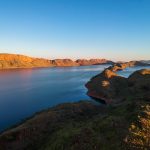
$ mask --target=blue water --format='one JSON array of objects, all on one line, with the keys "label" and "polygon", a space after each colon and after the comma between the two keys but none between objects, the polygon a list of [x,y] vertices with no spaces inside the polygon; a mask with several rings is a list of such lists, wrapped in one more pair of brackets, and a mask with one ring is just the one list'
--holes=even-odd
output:
[{"label": "blue water", "polygon": [[32,115],[36,112],[41,110],[61,103],[68,102],[73,102],[81,100],[88,100],[90,99],[86,94],[87,91],[84,85],[91,77],[99,73],[110,65],[101,65],[99,66],[84,66],[82,67],[52,68],[25,69],[5,70],[0,71],[0,130],[4,129],[20,121],[20,120]]},{"label": "blue water", "polygon": [[129,77],[130,73],[131,74],[137,70],[144,69],[150,69],[150,66],[146,66],[142,67],[140,66],[136,66],[138,67],[133,67],[127,68],[122,71],[118,71],[117,74],[118,74],[125,77]]},{"label": "blue water", "polygon": [[[84,85],[90,78],[99,73],[110,65],[97,65],[95,66],[70,67],[64,68],[49,68],[27,69],[3,70],[0,71],[0,131],[17,123],[23,119],[30,116],[36,112],[61,103],[68,102],[73,102],[81,100],[91,100],[86,94],[87,91]],[[119,74],[126,77],[130,74],[136,70],[142,68],[137,68],[133,68],[125,69],[124,71],[120,71]]]}]

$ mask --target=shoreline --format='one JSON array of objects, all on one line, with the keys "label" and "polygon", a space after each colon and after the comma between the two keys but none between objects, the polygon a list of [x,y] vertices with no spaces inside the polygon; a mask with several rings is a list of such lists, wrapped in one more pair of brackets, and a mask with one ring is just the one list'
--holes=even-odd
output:
[{"label": "shoreline", "polygon": [[[94,101],[90,100],[92,101],[88,100],[78,100],[80,101],[72,102],[66,102],[58,104],[55,105],[41,110],[36,112],[29,116],[22,119],[17,123],[16,123],[13,125],[12,125],[9,127],[1,131],[0,132],[0,136],[4,134],[6,132],[10,130],[18,127],[22,125],[28,121],[28,120],[32,119],[38,115],[48,111],[51,110],[52,110],[59,107],[67,105],[75,104],[86,103],[90,103],[94,105],[96,105]],[[99,103],[99,105],[106,105],[102,103],[97,102],[97,106],[98,104]]]},{"label": "shoreline", "polygon": [[[27,121],[33,118],[37,115],[46,111],[54,108],[59,106],[60,105],[71,104],[83,102],[90,102],[91,104],[91,101],[94,105],[94,103],[93,100],[94,101],[100,104],[102,105],[106,105],[109,104],[106,100],[102,98],[96,97],[87,93],[88,96],[92,98],[91,99],[92,101],[88,100],[84,101],[83,100],[79,100],[75,102],[67,102],[58,104],[45,109],[43,109],[40,111],[38,111],[34,113],[28,117],[22,119],[17,123],[1,131],[0,130],[0,135],[4,133],[6,131],[10,130],[19,126],[23,124]],[[22,69],[32,69],[47,68],[57,68],[59,67],[55,66],[53,67],[38,67],[34,68],[36,67],[32,68],[12,68],[15,69],[19,70]],[[109,69],[113,70],[113,68],[117,65],[115,64],[111,66],[107,68],[106,68],[102,71],[103,72],[91,78],[92,79],[100,75],[104,72],[106,71],[104,70],[109,70]],[[65,67],[60,67],[60,68],[75,67],[83,67],[81,66],[69,66]],[[125,69],[129,67],[127,67],[125,68],[122,69],[122,70],[120,69],[114,72],[118,73],[116,72],[121,71]],[[137,67],[135,66],[131,66],[128,68],[133,67]],[[125,64],[127,63],[120,63],[124,65]],[[150,64],[145,64],[149,66],[150,66]],[[10,70],[8,69],[3,69],[6,70]],[[122,77],[122,76],[117,75],[120,77]],[[105,64],[101,64],[99,65],[103,65]],[[124,77],[123,77],[123,78],[128,79]],[[87,89],[86,85],[85,86]]]},{"label": "shoreline", "polygon": [[41,67],[17,67],[11,68],[13,67],[9,68],[0,68],[0,72],[2,70],[12,70],[19,69],[17,70],[26,69],[38,69],[51,68],[65,68],[78,67],[91,66],[105,65],[112,65],[108,63],[103,63],[101,64],[96,64],[90,65],[86,65],[72,66],[47,66],[43,67],[45,66]]},{"label": "shoreline", "polygon": [[[11,126],[5,129],[0,131],[0,135],[4,133],[4,132],[17,127],[23,124],[27,121],[33,118],[37,115],[46,111],[50,109],[52,109],[60,105],[71,104],[83,102],[90,102],[94,103],[93,101],[97,102],[98,103],[102,105],[106,105],[110,103],[106,103],[108,102],[103,99],[104,98],[95,97],[92,95],[90,95],[87,93],[88,96],[92,98],[90,99],[94,101],[87,100],[86,101],[80,100],[79,100],[75,102],[68,102],[57,104],[48,108],[44,109],[41,110],[34,113],[28,117],[24,118],[23,118],[15,124],[13,125],[9,125]],[[42,68],[40,69],[47,68],[61,68],[76,67],[83,67],[81,66],[70,66],[60,67],[55,66],[51,67],[40,67],[24,68],[11,68],[10,70],[13,69],[19,70],[24,69],[38,69]],[[107,68],[105,68],[102,72],[102,73],[106,71],[104,70],[109,70],[109,69],[113,70],[113,68],[117,65],[115,64]],[[116,72],[121,71],[125,69],[129,67],[127,67],[125,68],[122,69],[122,70],[120,69],[114,72]],[[97,76],[101,75],[101,73],[91,78],[92,79],[96,77]],[[98,64],[101,65],[109,65],[107,64]],[[137,67],[135,66],[131,66],[128,68],[133,67]],[[121,63],[119,64],[123,64],[123,65],[127,63]],[[150,64],[146,64],[147,67],[147,65],[150,66]],[[4,70],[8,70],[10,69],[2,69]],[[90,66],[94,66],[92,65],[87,65]],[[128,79],[124,77],[123,77],[123,78]],[[0,70],[1,72],[1,68]],[[123,76],[119,76],[121,77]],[[86,88],[86,85],[85,86]]]},{"label": "shoreline", "polygon": [[[128,90],[130,87],[128,82],[130,81],[130,76],[132,76],[132,73],[128,78],[118,75],[117,72],[122,71],[127,68],[142,66],[145,67],[150,66],[150,64],[148,64],[136,61],[129,61],[131,62],[121,63],[117,63],[105,69],[99,74],[91,78],[90,81],[85,84],[85,86],[88,90],[87,95],[93,98],[94,99],[98,100],[103,101],[108,104],[113,103],[114,103],[113,100],[117,102],[117,101],[119,102],[122,96],[121,94],[119,95],[117,91],[119,91],[122,86],[123,85],[127,87],[121,90]],[[119,83],[120,83],[120,85],[116,85]],[[119,100],[117,100],[118,98],[119,96]],[[134,72],[138,72],[138,69],[137,71]],[[127,94],[129,94],[128,92]]]},{"label": "shoreline", "polygon": [[[51,107],[35,113],[30,117],[28,117],[18,124],[14,125],[0,133],[0,149],[5,150],[16,150],[27,149],[46,150],[44,149],[58,150],[62,147],[66,150],[70,150],[70,146],[74,150],[79,149],[83,150],[88,148],[90,150],[96,149],[94,150],[104,149],[108,150],[112,149],[121,150],[132,149],[137,144],[133,142],[138,139],[132,135],[136,127],[139,133],[139,126],[143,127],[140,132],[142,132],[145,138],[145,134],[144,124],[139,116],[143,116],[145,120],[149,121],[146,115],[150,115],[150,102],[149,104],[150,97],[148,89],[149,89],[150,75],[150,69],[144,69],[136,71],[127,78],[118,75],[115,73],[128,67],[132,67],[125,64],[119,65],[118,63],[116,72],[112,71],[112,70],[116,69],[116,65],[106,69],[101,73],[91,78],[90,80],[99,79],[93,82],[94,87],[93,89],[97,91],[96,85],[102,80],[103,85],[110,85],[110,87],[114,89],[112,92],[115,93],[116,89],[115,90],[114,82],[118,84],[119,88],[117,86],[117,93],[121,93],[122,98],[118,94],[116,98],[112,95],[109,95],[110,90],[109,92],[104,94],[113,100],[109,103],[102,98],[93,96],[95,98],[99,101],[99,98],[104,100],[108,105],[98,105],[94,104],[94,101],[82,101],[58,104],[58,105]],[[148,145],[141,145],[143,150]],[[111,83],[106,82],[107,79]],[[129,91],[125,89],[129,87]],[[117,97],[119,101],[115,101]],[[103,90],[107,92],[107,89]]]}]

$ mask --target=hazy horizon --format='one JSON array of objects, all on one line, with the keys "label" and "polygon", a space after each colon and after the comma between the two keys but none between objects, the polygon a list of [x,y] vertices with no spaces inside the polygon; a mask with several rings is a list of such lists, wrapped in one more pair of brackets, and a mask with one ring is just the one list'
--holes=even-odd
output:
[{"label": "hazy horizon", "polygon": [[[58,58],[52,57],[38,57],[24,54],[16,53],[0,53],[1,54],[9,54],[20,55],[36,58],[40,58],[52,60],[57,59],[70,59],[74,61],[78,60],[79,59],[88,59],[86,60],[95,59],[104,59],[112,61],[116,61],[117,63],[117,61],[119,62],[123,61],[121,62],[126,62],[127,60],[121,60],[110,59],[99,57],[85,57],[87,58],[83,57],[78,57],[74,58],[68,57],[56,57]],[[130,59],[132,60],[128,60],[128,61],[150,61],[150,59]]]},{"label": "hazy horizon", "polygon": [[150,32],[149,28],[150,24],[150,1],[146,0],[100,0],[71,0],[21,0],[23,1],[15,0],[2,0],[0,3],[0,22],[1,20],[0,29],[1,32],[0,37],[0,53],[7,53],[20,54],[35,57],[48,58],[46,59],[67,58],[76,59],[83,58],[87,59],[94,58],[103,58],[115,61],[144,60],[150,60]]}]

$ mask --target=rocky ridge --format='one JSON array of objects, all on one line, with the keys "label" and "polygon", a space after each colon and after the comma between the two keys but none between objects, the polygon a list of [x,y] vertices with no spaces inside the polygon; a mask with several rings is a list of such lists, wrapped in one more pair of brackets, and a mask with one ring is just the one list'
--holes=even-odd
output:
[{"label": "rocky ridge", "polygon": [[90,60],[84,59],[80,59],[76,60],[76,62],[77,63],[81,66],[89,65],[93,65],[106,64],[106,63],[109,64],[113,64],[113,62],[105,59],[88,59]]},{"label": "rocky ridge", "polygon": [[42,67],[64,67],[75,66],[92,65],[108,63],[114,63],[110,61],[105,59],[98,59],[82,60],[78,60],[74,61],[70,59],[57,59],[51,60],[40,58],[34,58],[22,55],[12,54],[0,54],[0,69],[4,69],[19,68],[25,68]]},{"label": "rocky ridge", "polygon": [[[142,93],[142,91],[145,87],[145,92],[146,92],[146,88],[148,93],[149,92],[150,88],[148,84],[147,86],[145,82],[149,82],[150,78],[149,74],[149,70],[145,70],[137,71],[133,74],[127,78],[119,76],[118,76],[116,72],[124,69],[128,67],[139,66],[147,66],[148,64],[143,63],[135,61],[132,61],[132,62],[117,64],[112,65],[114,66],[109,67],[103,71],[103,72],[92,78],[91,79],[85,86],[86,86],[88,90],[87,94],[91,97],[97,99],[105,101],[107,103],[112,103],[116,102],[117,103],[124,100],[127,95],[128,97],[133,94],[133,88],[134,90],[140,86],[139,90],[140,96]],[[142,81],[142,76],[144,77],[144,81]],[[134,94],[138,95],[138,93],[134,92]],[[147,93],[145,93],[145,94],[149,94]],[[143,87],[142,85],[143,83]]]},{"label": "rocky ridge", "polygon": [[150,64],[139,61],[129,61],[131,62],[121,63],[116,63],[109,67],[108,69],[114,72],[124,70],[125,68],[137,66],[150,66]]}]

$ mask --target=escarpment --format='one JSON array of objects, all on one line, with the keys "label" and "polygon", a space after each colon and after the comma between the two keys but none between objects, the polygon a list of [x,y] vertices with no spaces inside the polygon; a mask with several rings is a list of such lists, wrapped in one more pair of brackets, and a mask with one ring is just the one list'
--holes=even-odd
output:
[{"label": "escarpment", "polygon": [[105,59],[80,59],[73,61],[75,60],[67,59],[56,59],[52,60],[40,58],[35,58],[22,55],[14,54],[5,54],[1,53],[0,56],[0,69],[4,69],[21,68],[26,68],[43,67],[63,67],[80,66],[97,65],[106,64],[110,64],[114,66],[109,68],[109,70],[116,71],[122,70],[128,67],[139,65],[143,66],[150,65],[143,62],[137,61],[133,61],[125,63],[114,63],[113,61]]},{"label": "escarpment", "polygon": [[57,59],[51,60],[40,58],[35,58],[22,55],[12,54],[0,54],[0,69],[4,69],[21,68],[25,68],[42,67],[65,67],[78,66],[95,65],[103,64],[108,63],[106,64],[111,64],[114,62],[104,59],[92,59],[88,60],[84,59],[79,59],[75,61],[74,61],[70,59]]}]

